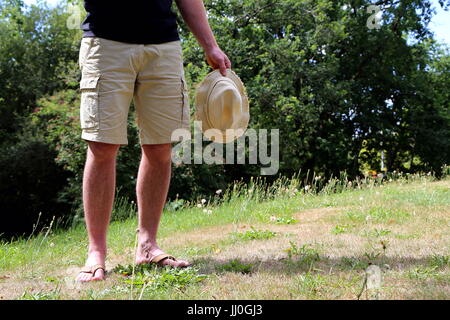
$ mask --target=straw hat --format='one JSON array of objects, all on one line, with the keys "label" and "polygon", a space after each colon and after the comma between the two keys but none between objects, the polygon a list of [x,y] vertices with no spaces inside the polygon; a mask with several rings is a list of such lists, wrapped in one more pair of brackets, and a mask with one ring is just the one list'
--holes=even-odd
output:
[{"label": "straw hat", "polygon": [[196,96],[196,120],[202,121],[202,129],[205,136],[212,141],[222,143],[227,143],[233,141],[245,133],[249,122],[249,103],[245,88],[239,77],[231,70],[227,68],[227,77],[222,76],[219,70],[216,70],[207,75],[197,89]]}]

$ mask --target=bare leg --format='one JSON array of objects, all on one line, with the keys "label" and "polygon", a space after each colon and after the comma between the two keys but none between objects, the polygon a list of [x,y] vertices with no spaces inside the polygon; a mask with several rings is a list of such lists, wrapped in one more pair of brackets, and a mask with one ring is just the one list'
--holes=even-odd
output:
[{"label": "bare leg", "polygon": [[[136,259],[137,264],[149,262],[154,256],[164,253],[157,245],[156,237],[161,215],[166,199],[170,181],[171,169],[171,144],[160,144],[158,145],[142,145],[142,157],[139,169],[137,184],[137,194],[139,218],[139,238]],[[166,258],[162,263],[177,267],[181,267],[189,265],[187,261],[180,260],[174,261]]]},{"label": "bare leg", "polygon": [[[88,259],[87,257],[86,266],[90,266],[98,264],[104,265],[107,251],[106,236],[114,199],[116,167],[116,156],[120,145],[107,144],[95,142],[89,142],[87,157],[83,179],[83,202],[87,229],[89,240]],[[82,272],[78,275],[77,280],[82,282],[104,279],[105,275],[103,270],[99,269],[94,275]]]}]

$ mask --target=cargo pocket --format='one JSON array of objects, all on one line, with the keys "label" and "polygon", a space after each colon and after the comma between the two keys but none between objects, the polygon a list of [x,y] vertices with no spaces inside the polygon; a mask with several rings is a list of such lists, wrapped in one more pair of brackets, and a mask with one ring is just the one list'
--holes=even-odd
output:
[{"label": "cargo pocket", "polygon": [[98,83],[100,76],[86,76],[81,79],[80,85],[81,95],[80,117],[81,127],[84,130],[99,130],[99,112],[98,108],[99,102],[99,96]]},{"label": "cargo pocket", "polygon": [[189,128],[190,115],[189,100],[187,86],[185,81],[183,77],[181,77],[181,95],[182,99],[181,106],[181,127],[185,128]]}]

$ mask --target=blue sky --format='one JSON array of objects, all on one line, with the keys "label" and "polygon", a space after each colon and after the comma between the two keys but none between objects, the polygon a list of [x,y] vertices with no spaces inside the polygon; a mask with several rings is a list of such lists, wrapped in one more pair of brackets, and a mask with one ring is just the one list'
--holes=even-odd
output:
[{"label": "blue sky", "polygon": [[[450,11],[444,11],[439,5],[437,0],[432,0],[432,1],[437,9],[437,15],[433,19],[430,25],[432,31],[435,33],[436,39],[445,42],[450,46]],[[53,5],[57,4],[60,0],[46,0],[49,4]],[[26,4],[36,3],[36,0],[25,0]]]}]

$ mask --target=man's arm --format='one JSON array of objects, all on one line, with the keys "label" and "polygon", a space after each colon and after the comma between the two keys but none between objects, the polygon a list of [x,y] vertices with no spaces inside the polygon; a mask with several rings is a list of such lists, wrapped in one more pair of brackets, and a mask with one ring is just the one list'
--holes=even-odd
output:
[{"label": "man's arm", "polygon": [[208,22],[205,8],[202,0],[176,0],[177,5],[185,22],[205,52],[207,61],[212,68],[216,69],[220,69],[221,74],[225,76],[227,68],[231,68],[231,62],[224,52],[219,48]]}]

